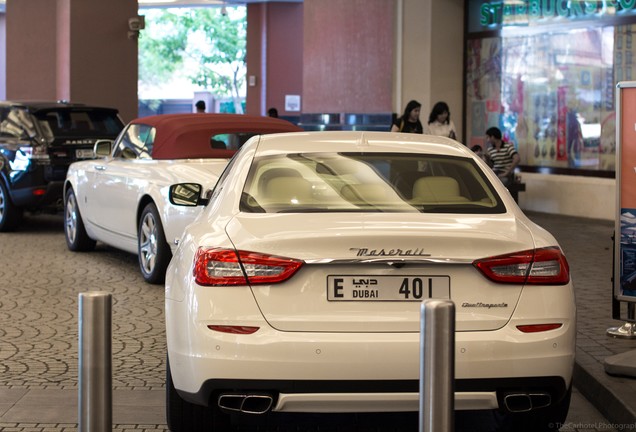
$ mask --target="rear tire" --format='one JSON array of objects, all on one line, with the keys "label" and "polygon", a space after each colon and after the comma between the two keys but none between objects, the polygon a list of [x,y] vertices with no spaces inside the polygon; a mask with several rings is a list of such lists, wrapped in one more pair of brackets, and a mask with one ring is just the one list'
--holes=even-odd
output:
[{"label": "rear tire", "polygon": [[139,220],[138,233],[138,257],[140,269],[143,277],[146,282],[153,284],[162,284],[165,280],[165,274],[172,255],[169,245],[167,244],[161,220],[157,209],[154,203],[148,203],[144,209]]},{"label": "rear tire", "polygon": [[181,398],[175,388],[171,376],[171,372],[168,359],[166,365],[166,416],[168,427],[172,432],[213,432],[215,431],[224,432],[228,431],[230,426],[229,417],[224,415],[215,407],[206,407],[190,403]]},{"label": "rear tire", "polygon": [[76,197],[72,188],[69,188],[65,195],[64,218],[64,228],[66,243],[69,250],[74,251],[90,251],[94,249],[96,245],[96,241],[90,238],[87,233],[80,213]]},{"label": "rear tire", "polygon": [[7,187],[0,176],[0,232],[6,232],[15,230],[22,218],[22,209],[14,205],[12,201]]}]

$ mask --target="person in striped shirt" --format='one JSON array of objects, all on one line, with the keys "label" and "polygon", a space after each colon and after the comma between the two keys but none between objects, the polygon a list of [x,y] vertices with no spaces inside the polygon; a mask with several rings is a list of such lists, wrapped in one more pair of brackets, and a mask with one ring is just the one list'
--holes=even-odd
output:
[{"label": "person in striped shirt", "polygon": [[486,142],[488,146],[486,154],[489,160],[493,170],[497,175],[505,186],[510,186],[514,181],[514,171],[520,161],[519,155],[515,148],[515,146],[502,140],[502,133],[500,129],[496,127],[491,127],[486,132]]}]

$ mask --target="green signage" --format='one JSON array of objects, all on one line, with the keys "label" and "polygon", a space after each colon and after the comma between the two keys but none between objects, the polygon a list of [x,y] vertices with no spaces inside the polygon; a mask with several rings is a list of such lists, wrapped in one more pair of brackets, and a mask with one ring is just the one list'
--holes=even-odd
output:
[{"label": "green signage", "polygon": [[528,0],[516,1],[500,0],[482,3],[480,9],[480,26],[485,27],[526,24],[531,22],[542,23],[547,23],[558,20],[595,19],[635,11],[636,7],[636,0]]}]

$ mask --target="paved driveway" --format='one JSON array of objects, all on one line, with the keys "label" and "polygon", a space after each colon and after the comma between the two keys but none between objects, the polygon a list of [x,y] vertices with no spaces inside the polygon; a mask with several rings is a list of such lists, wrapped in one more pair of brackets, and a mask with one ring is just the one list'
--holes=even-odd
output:
[{"label": "paved driveway", "polygon": [[[0,233],[0,427],[1,431],[62,432],[77,431],[78,357],[78,296],[82,291],[107,291],[113,294],[113,431],[166,431],[164,409],[165,341],[163,306],[163,287],[145,283],[139,273],[136,257],[101,244],[92,253],[72,253],[66,248],[61,215],[40,215],[28,219],[17,233]],[[612,431],[611,427],[581,395],[575,391],[571,413],[564,431]],[[318,429],[313,423],[305,426],[288,425],[282,429],[306,432],[317,430],[360,431],[369,432],[377,428],[368,424],[359,428],[325,425]],[[487,419],[460,417],[456,431],[475,431],[477,425],[488,431]],[[394,431],[418,430],[412,422],[385,428]]]}]

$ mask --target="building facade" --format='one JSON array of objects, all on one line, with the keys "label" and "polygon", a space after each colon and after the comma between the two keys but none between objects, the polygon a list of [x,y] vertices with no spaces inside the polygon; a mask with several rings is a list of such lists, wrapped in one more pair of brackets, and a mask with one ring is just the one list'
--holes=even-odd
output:
[{"label": "building facade", "polygon": [[[286,2],[248,2],[247,113],[265,115],[269,107],[276,107],[282,117],[320,116],[334,122],[336,128],[369,127],[368,120],[386,128],[392,113],[401,113],[409,99],[421,102],[424,122],[436,101],[448,102],[461,141],[468,145],[482,144],[485,129],[498,124],[519,149],[526,188],[518,200],[523,209],[612,220],[615,212],[615,124],[614,90],[617,82],[632,79],[634,0],[563,1],[557,0],[306,0]],[[0,65],[4,53],[4,98],[39,99],[68,99],[119,107],[126,121],[136,116],[137,48],[127,22],[140,12],[126,0],[104,2],[100,0],[35,0],[25,1],[7,0],[6,14],[0,14],[0,26],[4,24],[7,50],[0,50]],[[27,24],[36,15],[38,26]]]}]

